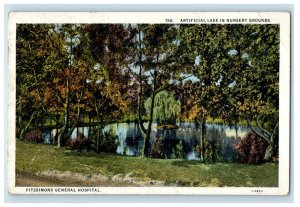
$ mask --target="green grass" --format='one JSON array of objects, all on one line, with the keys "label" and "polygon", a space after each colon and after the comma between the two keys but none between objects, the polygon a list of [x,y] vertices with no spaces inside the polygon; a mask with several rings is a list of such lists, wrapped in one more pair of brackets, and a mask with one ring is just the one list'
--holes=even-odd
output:
[{"label": "green grass", "polygon": [[58,149],[54,146],[48,145],[28,143],[17,141],[16,146],[16,170],[34,173],[50,170],[66,171],[89,174],[99,173],[108,176],[112,176],[118,174],[124,174],[132,173],[133,176],[145,180],[151,179],[163,181],[167,184],[172,185],[174,184],[182,186],[214,186],[259,187],[274,187],[278,186],[278,165],[271,163],[267,163],[260,165],[252,165],[233,163],[204,164],[197,161],[191,161],[175,159],[156,159],[136,157],[120,156],[105,153],[99,154],[92,152],[81,152],[71,151],[64,149]]}]

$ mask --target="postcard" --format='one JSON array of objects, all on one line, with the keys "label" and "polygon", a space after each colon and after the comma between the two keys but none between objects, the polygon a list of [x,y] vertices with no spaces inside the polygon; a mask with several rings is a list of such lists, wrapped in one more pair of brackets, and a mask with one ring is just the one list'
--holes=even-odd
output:
[{"label": "postcard", "polygon": [[289,195],[290,146],[290,14],[285,12],[11,12],[9,16],[9,84],[8,109],[9,119],[8,174],[9,193],[16,194],[163,194],[198,195]]}]

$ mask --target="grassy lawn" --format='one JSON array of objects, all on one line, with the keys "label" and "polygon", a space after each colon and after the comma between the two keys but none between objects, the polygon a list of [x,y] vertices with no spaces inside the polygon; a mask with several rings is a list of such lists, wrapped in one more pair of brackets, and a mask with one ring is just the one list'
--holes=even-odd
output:
[{"label": "grassy lawn", "polygon": [[58,149],[54,146],[48,145],[28,143],[17,141],[16,146],[16,170],[33,174],[45,171],[56,171],[87,174],[101,174],[110,177],[119,174],[126,175],[130,173],[132,177],[144,180],[153,180],[164,181],[165,185],[190,186],[214,186],[259,187],[274,187],[278,186],[278,164],[268,163],[260,165],[252,165],[233,163],[204,164],[197,161],[193,161],[174,159],[156,159],[136,157],[120,156],[113,154],[101,153],[103,154],[97,154],[93,152],[83,152],[71,151],[64,149]]}]

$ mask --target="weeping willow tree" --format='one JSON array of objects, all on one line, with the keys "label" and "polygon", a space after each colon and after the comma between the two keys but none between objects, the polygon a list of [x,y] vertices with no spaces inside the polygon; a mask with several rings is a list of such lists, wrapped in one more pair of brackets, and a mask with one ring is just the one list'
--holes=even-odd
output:
[{"label": "weeping willow tree", "polygon": [[[156,96],[154,102],[153,114],[154,118],[157,122],[159,125],[170,124],[175,125],[178,118],[180,114],[180,101],[175,99],[173,95],[174,94],[169,93],[166,91],[160,91]],[[146,111],[146,112],[149,116],[151,109],[151,100],[149,97],[144,104]]]}]

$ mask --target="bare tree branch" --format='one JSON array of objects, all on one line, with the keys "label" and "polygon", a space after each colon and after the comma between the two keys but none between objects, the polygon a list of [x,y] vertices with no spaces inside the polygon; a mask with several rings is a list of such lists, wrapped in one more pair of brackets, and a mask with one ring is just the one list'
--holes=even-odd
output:
[{"label": "bare tree branch", "polygon": [[269,138],[267,139],[271,139],[272,136],[270,132],[263,128],[259,122],[259,116],[256,116],[256,120],[255,118],[256,123],[259,128],[263,133],[265,135]]},{"label": "bare tree branch", "polygon": [[247,122],[251,130],[256,134],[261,137],[270,144],[271,144],[271,141],[266,137],[264,136],[266,135],[264,135],[255,129],[250,122],[248,115],[247,118]]},{"label": "bare tree branch", "polygon": [[277,129],[279,125],[279,121],[277,121],[277,123],[273,131],[271,138],[271,142],[274,142],[274,137]]}]

